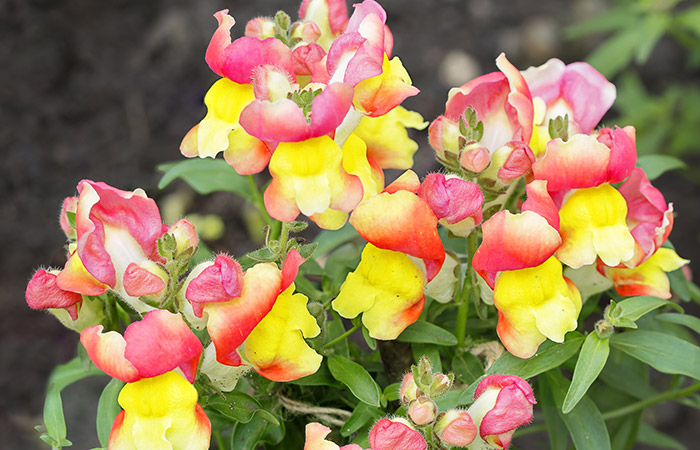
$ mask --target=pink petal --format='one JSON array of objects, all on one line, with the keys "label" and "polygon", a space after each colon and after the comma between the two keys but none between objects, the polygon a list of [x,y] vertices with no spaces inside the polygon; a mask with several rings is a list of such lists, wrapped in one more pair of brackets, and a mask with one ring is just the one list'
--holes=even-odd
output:
[{"label": "pink petal", "polygon": [[149,295],[157,293],[163,290],[166,286],[163,279],[134,263],[129,264],[129,265],[124,273],[123,283],[126,293],[131,296],[137,297]]},{"label": "pink petal", "polygon": [[372,450],[422,450],[426,449],[427,445],[421,434],[417,431],[400,422],[394,422],[388,419],[384,418],[378,421],[370,431],[369,436],[369,442]]},{"label": "pink petal", "polygon": [[218,23],[218,28],[214,33],[206,51],[205,60],[213,72],[224,77],[222,66],[221,55],[223,51],[231,42],[230,30],[235,23],[235,19],[228,14],[229,10],[225,9],[213,14]]},{"label": "pink petal", "polygon": [[222,51],[219,58],[219,64],[223,76],[237,83],[244,84],[251,84],[253,71],[256,67],[263,65],[272,65],[288,73],[292,79],[294,75],[292,53],[289,47],[276,38],[268,38],[262,41],[256,38],[244,36],[235,40]]},{"label": "pink petal", "polygon": [[521,210],[523,211],[532,211],[545,218],[550,226],[559,232],[559,225],[560,221],[558,209],[548,191],[547,190],[547,182],[542,180],[534,180],[526,185],[527,199],[523,204]]},{"label": "pink petal", "polygon": [[[33,309],[62,308],[68,308],[82,302],[82,295],[61,289],[56,282],[57,276],[42,269],[36,271],[26,288],[25,297],[28,305]],[[71,317],[74,321],[77,317],[77,309],[73,308]]]}]

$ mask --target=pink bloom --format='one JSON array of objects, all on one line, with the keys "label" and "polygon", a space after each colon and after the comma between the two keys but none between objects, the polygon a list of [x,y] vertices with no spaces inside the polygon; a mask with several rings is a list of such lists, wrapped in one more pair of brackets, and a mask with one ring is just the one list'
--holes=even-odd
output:
[{"label": "pink bloom", "polygon": [[418,191],[418,196],[426,201],[442,225],[446,226],[454,233],[460,236],[466,236],[473,227],[479,225],[482,220],[482,211],[483,195],[477,184],[455,177],[447,179],[443,174],[433,173],[427,176]]},{"label": "pink bloom", "polygon": [[618,192],[624,197],[628,211],[626,219],[627,224],[635,241],[635,250],[633,259],[623,262],[627,267],[635,267],[651,256],[666,240],[672,229],[674,220],[672,204],[666,204],[663,194],[650,183],[642,169],[638,168],[633,170],[628,179],[619,187]]},{"label": "pink bloom", "polygon": [[451,446],[464,447],[472,443],[477,435],[477,428],[468,412],[460,410],[453,409],[441,415],[436,424],[434,430],[440,441],[445,443]]},{"label": "pink bloom", "polygon": [[123,283],[125,271],[133,263],[139,264],[148,260],[158,260],[157,239],[163,234],[163,226],[158,208],[153,200],[146,197],[145,193],[139,189],[132,192],[118,190],[104,183],[84,180],[78,184],[79,199],[76,208],[76,237],[75,250],[71,252],[65,267],[57,277],[57,286],[64,290],[86,295],[101,295],[109,289],[116,291],[136,310],[142,312],[152,309],[126,292]]},{"label": "pink bloom", "polygon": [[305,441],[304,450],[362,450],[361,446],[354,444],[352,444],[341,447],[325,439],[327,435],[331,432],[331,429],[319,423],[313,423],[306,424],[305,431]]},{"label": "pink bloom", "polygon": [[437,412],[437,406],[430,398],[422,396],[416,399],[410,403],[407,412],[408,416],[415,424],[420,426],[431,423],[435,419]]},{"label": "pink bloom", "polygon": [[532,98],[540,97],[546,105],[546,113],[543,119],[544,127],[548,126],[549,119],[568,114],[569,128],[571,134],[580,133],[587,134],[591,132],[613,103],[616,95],[615,87],[590,65],[584,62],[578,62],[566,65],[561,60],[553,58],[543,65],[538,67],[531,67],[521,73],[529,86]]},{"label": "pink bloom", "polygon": [[95,365],[109,375],[129,383],[145,378],[151,378],[179,368],[190,382],[194,382],[197,368],[203,348],[200,342],[179,314],[174,314],[164,310],[155,310],[146,314],[142,320],[129,325],[123,335],[113,331],[103,333],[102,325],[86,328],[81,334],[81,342],[87,351],[88,355]]},{"label": "pink bloom", "polygon": [[431,146],[441,155],[445,152],[458,150],[457,140],[459,136],[458,123],[470,105],[476,112],[478,120],[483,122],[483,135],[479,142],[480,145],[492,152],[511,141],[516,141],[529,144],[533,126],[533,109],[530,91],[519,71],[501,54],[496,61],[501,72],[494,72],[477,78],[450,92],[446,106],[445,115],[437,118],[431,125],[429,130]]},{"label": "pink bloom", "polygon": [[26,288],[25,296],[28,305],[33,309],[37,309],[60,308],[65,309],[73,320],[77,319],[79,311],[83,298],[81,294],[61,289],[58,285],[57,280],[57,271],[48,271],[41,269],[36,271]]},{"label": "pink bloom", "polygon": [[479,438],[486,443],[501,449],[507,449],[510,444],[513,434],[518,427],[530,423],[533,417],[533,407],[536,403],[531,386],[520,377],[509,375],[489,375],[479,383],[475,392],[475,402],[467,409],[479,430]]},{"label": "pink bloom", "polygon": [[406,450],[422,450],[426,449],[427,445],[422,435],[417,431],[396,419],[392,420],[384,418],[378,421],[370,431],[369,436],[370,450],[395,450],[399,449]]}]

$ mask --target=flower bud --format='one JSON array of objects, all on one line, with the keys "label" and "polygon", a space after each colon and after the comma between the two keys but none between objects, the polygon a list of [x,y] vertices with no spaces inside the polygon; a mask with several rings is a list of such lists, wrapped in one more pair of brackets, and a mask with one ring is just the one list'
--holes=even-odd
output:
[{"label": "flower bud", "polygon": [[[76,239],[75,218],[79,197],[66,197],[63,202],[59,218],[60,225],[65,234],[68,239]],[[72,217],[72,221],[69,217],[69,213]]]},{"label": "flower bud", "polygon": [[439,173],[433,173],[428,175],[418,190],[418,196],[426,201],[438,219],[440,224],[447,227],[455,234],[462,236],[466,236],[474,226],[480,224],[483,217],[482,213],[483,195],[478,185],[455,176],[447,177]]},{"label": "flower bud", "polygon": [[190,249],[196,249],[199,242],[199,239],[193,224],[187,220],[183,219],[180,219],[168,229],[168,233],[174,236],[176,244],[174,255],[175,259]]},{"label": "flower bud", "polygon": [[462,151],[460,158],[460,165],[463,169],[471,172],[478,173],[486,169],[489,165],[491,161],[490,154],[487,149],[481,146],[477,143],[473,143],[467,145]]},{"label": "flower bud", "polygon": [[429,391],[432,397],[436,398],[440,397],[446,393],[452,386],[454,376],[453,374],[447,375],[441,373],[437,373],[433,375],[432,380]]},{"label": "flower bud", "polygon": [[245,36],[254,37],[258,39],[263,40],[267,38],[274,37],[275,33],[275,23],[272,18],[266,17],[259,17],[250,20],[246,25],[245,32]]},{"label": "flower bud", "polygon": [[404,405],[406,405],[417,398],[417,392],[418,388],[415,382],[413,373],[409,372],[404,376],[399,392],[399,398]]},{"label": "flower bud", "polygon": [[503,450],[509,447],[513,434],[518,427],[529,423],[533,416],[533,406],[536,402],[531,386],[522,378],[511,375],[489,375],[479,383],[475,392],[475,401],[468,410],[479,431],[479,438],[482,442],[482,447]]},{"label": "flower bud", "polygon": [[411,401],[407,411],[408,417],[418,426],[429,424],[435,419],[437,412],[437,406],[430,398],[423,396]]},{"label": "flower bud", "polygon": [[291,27],[290,34],[291,39],[297,38],[306,43],[314,42],[319,38],[321,34],[321,30],[315,22],[311,21],[306,21],[302,22],[298,22],[294,23]]},{"label": "flower bud", "polygon": [[477,428],[470,415],[467,411],[453,409],[443,413],[437,421],[433,431],[440,441],[452,446],[464,447],[472,443],[477,435]]}]

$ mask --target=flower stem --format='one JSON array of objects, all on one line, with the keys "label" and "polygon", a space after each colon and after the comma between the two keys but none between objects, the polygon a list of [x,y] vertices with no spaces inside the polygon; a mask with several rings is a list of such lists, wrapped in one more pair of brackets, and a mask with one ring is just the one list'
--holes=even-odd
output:
[{"label": "flower stem", "polygon": [[274,239],[278,237],[280,232],[281,222],[272,218],[267,211],[264,204],[264,199],[254,179],[253,175],[248,175],[248,180],[253,202],[262,216],[266,224],[270,227],[271,233],[271,238]]},{"label": "flower stem", "polygon": [[361,325],[359,323],[355,325],[352,328],[336,338],[325,344],[320,348],[323,349],[331,347],[341,341],[345,339],[353,333],[358,329],[359,329]]},{"label": "flower stem", "polygon": [[477,286],[474,279],[471,265],[474,254],[476,250],[477,242],[476,232],[474,230],[467,238],[467,260],[463,283],[459,292],[459,297],[460,301],[457,313],[457,319],[455,333],[458,341],[456,346],[461,349],[465,343],[466,335],[466,326],[470,303],[472,295],[476,292]]},{"label": "flower stem", "polygon": [[221,450],[226,450],[226,446],[224,441],[220,430],[213,430],[213,432],[212,433],[216,441],[218,449]]},{"label": "flower stem", "polygon": [[700,390],[700,383],[695,383],[682,390],[673,390],[656,395],[608,412],[602,414],[603,420],[608,420],[620,417],[664,401],[675,399],[689,395],[696,391]]}]

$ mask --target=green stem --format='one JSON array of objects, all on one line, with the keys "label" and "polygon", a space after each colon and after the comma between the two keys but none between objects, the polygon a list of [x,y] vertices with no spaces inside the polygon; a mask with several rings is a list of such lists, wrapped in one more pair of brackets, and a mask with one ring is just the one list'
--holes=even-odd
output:
[{"label": "green stem", "polygon": [[322,346],[321,349],[324,349],[332,346],[343,340],[359,329],[361,325],[359,323],[355,325],[351,329],[347,331],[343,334],[327,343]]},{"label": "green stem", "polygon": [[248,175],[249,186],[253,197],[253,202],[261,214],[265,223],[271,228],[270,236],[273,240],[279,235],[281,223],[270,216],[265,208],[263,196],[254,179],[253,175]]},{"label": "green stem", "polygon": [[216,441],[218,449],[221,450],[226,450],[226,447],[227,448],[223,439],[222,434],[220,430],[213,430],[213,432],[212,433]]},{"label": "green stem", "polygon": [[471,300],[471,294],[478,288],[472,276],[472,262],[473,256],[476,250],[477,242],[476,230],[473,230],[467,238],[467,258],[466,269],[464,275],[464,279],[459,294],[460,302],[457,313],[457,319],[455,331],[458,340],[457,347],[462,348],[465,342],[466,336],[466,326],[469,309],[469,305]]},{"label": "green stem", "polygon": [[625,406],[621,408],[603,413],[602,416],[604,420],[609,420],[620,417],[664,401],[675,399],[689,395],[696,391],[700,390],[700,383],[695,383],[682,390],[665,392],[639,401]]}]

